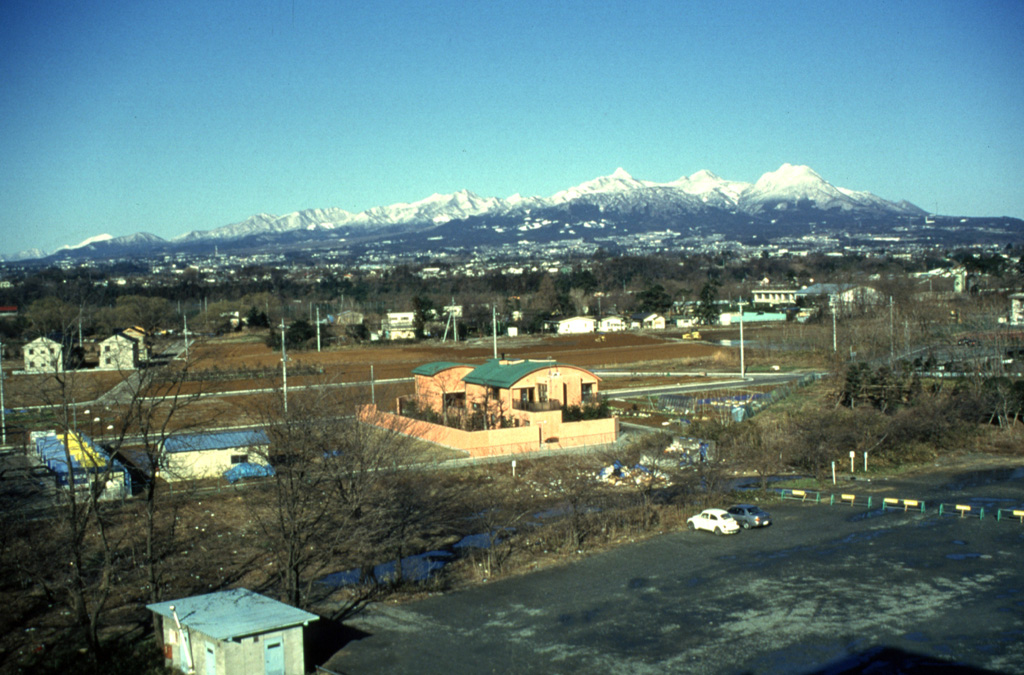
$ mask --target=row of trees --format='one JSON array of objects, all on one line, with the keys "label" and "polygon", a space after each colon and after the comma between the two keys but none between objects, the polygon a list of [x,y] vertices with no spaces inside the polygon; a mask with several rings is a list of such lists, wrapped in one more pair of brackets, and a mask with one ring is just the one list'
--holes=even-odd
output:
[{"label": "row of trees", "polygon": [[[225,327],[225,312],[251,313],[252,324],[277,324],[281,318],[314,320],[303,311],[317,305],[336,310],[357,307],[367,314],[414,310],[423,316],[428,308],[443,307],[454,297],[465,308],[497,306],[503,316],[516,309],[541,322],[548,316],[603,312],[668,311],[674,302],[696,301],[706,315],[703,322],[711,324],[709,297],[749,297],[752,289],[763,280],[797,287],[822,280],[839,283],[871,282],[885,297],[893,297],[899,308],[909,312],[917,285],[908,273],[963,264],[973,272],[991,274],[1001,288],[1019,284],[1024,272],[1016,262],[1021,256],[1018,249],[1005,256],[965,251],[912,260],[859,256],[741,257],[733,253],[611,257],[602,253],[587,261],[571,261],[557,271],[528,268],[516,274],[495,270],[482,275],[424,279],[415,267],[403,265],[372,275],[333,269],[315,269],[316,262],[297,260],[292,268],[249,267],[215,281],[205,281],[187,272],[170,285],[161,285],[139,269],[122,285],[103,283],[106,274],[122,274],[132,270],[46,269],[26,274],[11,288],[0,291],[0,304],[14,304],[24,309],[24,322],[0,323],[7,337],[16,337],[28,331],[44,335],[59,326],[80,321],[86,334],[107,334],[118,327],[177,328],[186,314],[193,330],[212,332]],[[489,314],[466,321],[470,328],[489,321]],[[429,263],[444,270],[453,268],[449,262]],[[952,284],[948,280],[935,282],[937,291]]]}]

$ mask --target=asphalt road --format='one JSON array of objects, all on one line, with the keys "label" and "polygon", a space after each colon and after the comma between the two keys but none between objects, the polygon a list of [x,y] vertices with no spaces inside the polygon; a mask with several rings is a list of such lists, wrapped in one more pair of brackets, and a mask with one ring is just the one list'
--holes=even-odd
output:
[{"label": "asphalt road", "polygon": [[686,532],[663,536],[608,552],[585,556],[570,564],[410,604],[373,606],[346,624],[366,635],[344,646],[325,666],[338,673],[718,673],[933,672],[943,660],[1000,673],[1024,673],[1024,524],[994,518],[994,508],[1020,508],[1024,502],[1024,468],[957,471],[871,483],[849,483],[836,491],[873,494],[876,506],[884,496],[987,507],[986,519],[939,516],[937,512],[882,512],[861,507],[784,503],[772,507],[775,525],[730,536]]}]

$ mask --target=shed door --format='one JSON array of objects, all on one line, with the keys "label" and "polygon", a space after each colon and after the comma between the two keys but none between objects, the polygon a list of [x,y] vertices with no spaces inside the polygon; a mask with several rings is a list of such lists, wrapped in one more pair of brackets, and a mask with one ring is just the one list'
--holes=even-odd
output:
[{"label": "shed door", "polygon": [[205,642],[205,652],[204,656],[205,668],[205,675],[217,675],[216,660],[216,652],[214,644],[210,642]]},{"label": "shed door", "polygon": [[264,642],[264,657],[265,675],[285,675],[285,664],[283,642],[280,637],[266,639]]}]

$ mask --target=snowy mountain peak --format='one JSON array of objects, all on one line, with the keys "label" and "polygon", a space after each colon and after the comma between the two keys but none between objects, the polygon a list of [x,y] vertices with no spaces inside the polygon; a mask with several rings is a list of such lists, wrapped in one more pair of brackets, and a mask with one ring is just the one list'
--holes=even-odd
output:
[{"label": "snowy mountain peak", "polygon": [[[599,227],[587,220],[594,231],[629,221],[636,227],[670,224],[674,227],[693,221],[695,228],[709,222],[730,222],[737,218],[760,218],[773,223],[787,211],[805,218],[812,211],[868,217],[923,214],[920,209],[904,201],[896,205],[872,194],[833,186],[808,166],[785,163],[752,183],[723,179],[706,168],[668,183],[638,180],[620,166],[610,174],[590,180],[547,197],[514,195],[507,198],[481,197],[465,188],[449,194],[436,193],[415,202],[376,206],[355,214],[338,208],[309,209],[278,216],[261,212],[240,222],[205,231],[193,231],[166,242],[153,235],[141,234],[117,238],[104,234],[58,251],[79,256],[136,252],[151,248],[204,250],[219,242],[251,247],[312,241],[343,241],[350,232],[369,239],[379,234],[416,233],[427,227],[435,230],[455,220],[457,228],[472,220],[472,226],[494,227],[492,234],[505,232],[506,225],[496,226],[488,223],[545,218],[569,219],[601,213]],[[452,240],[462,240],[459,233]]]},{"label": "snowy mountain peak", "polygon": [[689,176],[688,180],[693,183],[710,182],[719,182],[723,180],[720,177],[714,173],[706,169],[702,169]]},{"label": "snowy mountain peak", "polygon": [[809,167],[804,165],[793,165],[785,163],[778,170],[764,174],[754,185],[754,190],[780,190],[800,186],[824,184],[829,185],[822,177]]},{"label": "snowy mountain peak", "polygon": [[548,200],[554,203],[562,203],[576,199],[583,195],[590,194],[624,192],[640,188],[649,187],[656,184],[646,181],[640,181],[634,178],[620,166],[612,174],[584,182],[579,185],[557,193]]}]

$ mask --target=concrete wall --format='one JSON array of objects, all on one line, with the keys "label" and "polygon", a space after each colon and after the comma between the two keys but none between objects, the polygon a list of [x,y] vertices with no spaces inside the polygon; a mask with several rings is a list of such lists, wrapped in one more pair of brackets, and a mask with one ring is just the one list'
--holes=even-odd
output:
[{"label": "concrete wall", "polygon": [[473,457],[484,457],[531,452],[542,449],[556,449],[613,443],[618,438],[619,424],[617,418],[612,418],[565,423],[561,422],[561,411],[557,410],[548,412],[531,414],[532,425],[471,432],[403,417],[392,413],[379,411],[374,405],[361,407],[358,414],[363,421],[411,436],[466,452]]},{"label": "concrete wall", "polygon": [[[207,673],[208,645],[212,645],[216,675],[251,675],[264,673],[264,651],[266,642],[281,639],[284,651],[285,675],[305,675],[304,628],[299,626],[265,634],[241,638],[237,641],[219,641],[186,626],[190,644],[194,670],[196,674]],[[178,672],[184,671],[179,636],[172,620],[163,619],[165,658],[172,669]]]}]

